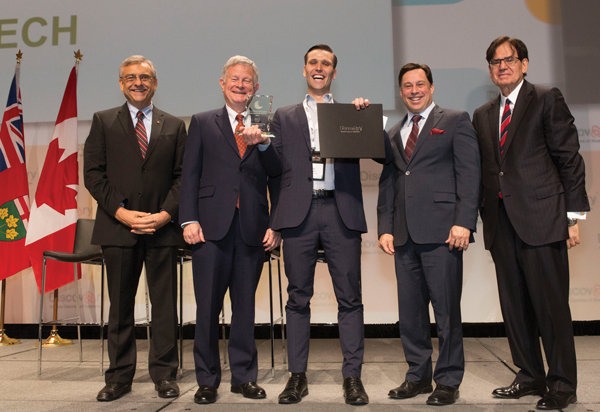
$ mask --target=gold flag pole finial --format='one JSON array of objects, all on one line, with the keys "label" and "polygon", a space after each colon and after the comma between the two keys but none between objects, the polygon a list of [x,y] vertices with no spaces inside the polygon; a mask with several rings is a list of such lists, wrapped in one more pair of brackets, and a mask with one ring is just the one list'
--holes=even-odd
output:
[{"label": "gold flag pole finial", "polygon": [[82,55],[79,48],[75,53],[74,51],[74,57],[76,58],[76,62],[79,63],[80,59],[81,61],[83,57],[83,53]]},{"label": "gold flag pole finial", "polygon": [[23,54],[19,48],[18,54],[17,52],[16,57],[16,59],[18,64],[20,64],[20,60],[22,59]]}]

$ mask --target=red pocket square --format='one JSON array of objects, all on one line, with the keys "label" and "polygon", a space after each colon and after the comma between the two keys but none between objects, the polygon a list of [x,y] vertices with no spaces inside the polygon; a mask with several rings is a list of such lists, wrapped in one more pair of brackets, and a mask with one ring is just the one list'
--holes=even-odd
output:
[{"label": "red pocket square", "polygon": [[445,134],[446,132],[443,130],[435,128],[432,129],[430,134],[433,135],[441,134]]}]

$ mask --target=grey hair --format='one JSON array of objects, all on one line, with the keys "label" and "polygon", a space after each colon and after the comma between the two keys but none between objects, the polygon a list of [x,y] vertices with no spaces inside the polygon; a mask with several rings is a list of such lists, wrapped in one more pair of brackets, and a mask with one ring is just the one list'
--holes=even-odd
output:
[{"label": "grey hair", "polygon": [[259,74],[257,67],[253,61],[244,56],[237,55],[230,58],[225,64],[222,71],[221,79],[225,82],[226,74],[228,68],[236,65],[240,64],[251,67],[254,73],[253,79],[254,81],[254,85],[258,84]]},{"label": "grey hair", "polygon": [[155,79],[157,77],[157,73],[155,68],[152,62],[143,56],[139,55],[133,55],[123,61],[119,67],[119,77],[122,77],[123,69],[128,66],[134,64],[146,64],[150,67],[152,75]]}]

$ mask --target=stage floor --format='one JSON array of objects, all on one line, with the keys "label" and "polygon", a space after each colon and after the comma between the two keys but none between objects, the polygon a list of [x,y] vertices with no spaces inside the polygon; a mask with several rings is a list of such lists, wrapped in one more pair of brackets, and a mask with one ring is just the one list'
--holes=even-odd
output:
[{"label": "stage floor", "polygon": [[[366,339],[362,378],[371,403],[366,407],[354,407],[345,405],[342,394],[341,353],[338,339],[319,339],[311,341],[308,371],[309,393],[300,404],[289,406],[277,405],[277,396],[284,388],[288,375],[283,360],[280,339],[275,344],[275,376],[271,377],[270,358],[270,341],[257,341],[259,356],[259,371],[258,382],[267,392],[267,399],[252,401],[230,391],[230,374],[228,365],[224,366],[222,382],[217,403],[210,405],[195,405],[192,400],[197,387],[193,369],[192,340],[184,340],[184,372],[177,378],[182,393],[179,398],[166,400],[158,398],[147,370],[147,340],[138,340],[138,366],[131,393],[114,402],[100,403],[94,399],[105,383],[100,371],[100,344],[98,340],[83,340],[83,363],[79,362],[78,341],[73,346],[43,349],[42,375],[38,376],[37,351],[34,340],[24,340],[20,345],[0,347],[0,410],[5,411],[21,411],[42,410],[46,412],[71,410],[78,411],[183,411],[208,409],[214,411],[266,411],[288,409],[295,411],[334,411],[358,408],[362,411],[422,411],[440,410],[425,404],[427,394],[404,400],[395,400],[387,397],[388,391],[402,383],[407,367],[399,339]],[[538,397],[527,396],[517,400],[502,400],[491,397],[491,392],[494,388],[511,384],[515,368],[511,361],[507,340],[503,338],[466,338],[465,343],[466,372],[460,390],[460,398],[455,405],[442,407],[444,411],[534,411]],[[575,339],[578,361],[578,403],[564,410],[572,412],[600,411],[600,336],[583,336]],[[104,367],[108,366],[107,354]],[[434,349],[434,361],[438,356]]]}]

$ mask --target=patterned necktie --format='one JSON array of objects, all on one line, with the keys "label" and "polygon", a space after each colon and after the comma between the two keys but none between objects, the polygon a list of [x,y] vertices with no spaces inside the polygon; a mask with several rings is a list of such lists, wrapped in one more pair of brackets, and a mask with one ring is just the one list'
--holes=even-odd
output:
[{"label": "patterned necktie", "polygon": [[510,107],[511,103],[509,99],[506,99],[505,104],[505,108],[502,116],[500,136],[500,140],[499,144],[500,148],[500,153],[501,157],[502,157],[507,134],[507,129],[509,124],[511,120],[512,114]]},{"label": "patterned necktie", "polygon": [[[243,121],[243,115],[240,114],[236,115],[237,124],[235,130],[235,138],[239,151],[241,159],[242,157],[243,159],[247,146],[248,145],[244,142],[241,130],[244,126]],[[239,210],[239,191],[236,206]]]},{"label": "patterned necktie", "polygon": [[411,118],[413,123],[411,132],[405,146],[405,152],[408,160],[410,160],[416,145],[417,140],[419,132],[419,128],[418,124],[422,117],[421,115],[416,115]]},{"label": "patterned necktie", "polygon": [[243,115],[239,114],[237,115],[236,116],[237,124],[235,130],[235,138],[239,151],[241,159],[242,157],[243,159],[247,146],[248,145],[244,142],[241,130],[244,126],[243,121]]},{"label": "patterned necktie", "polygon": [[138,111],[137,116],[138,120],[135,129],[141,152],[143,158],[145,158],[147,152],[148,146],[148,142],[146,129],[143,121],[144,115],[142,111]]}]

